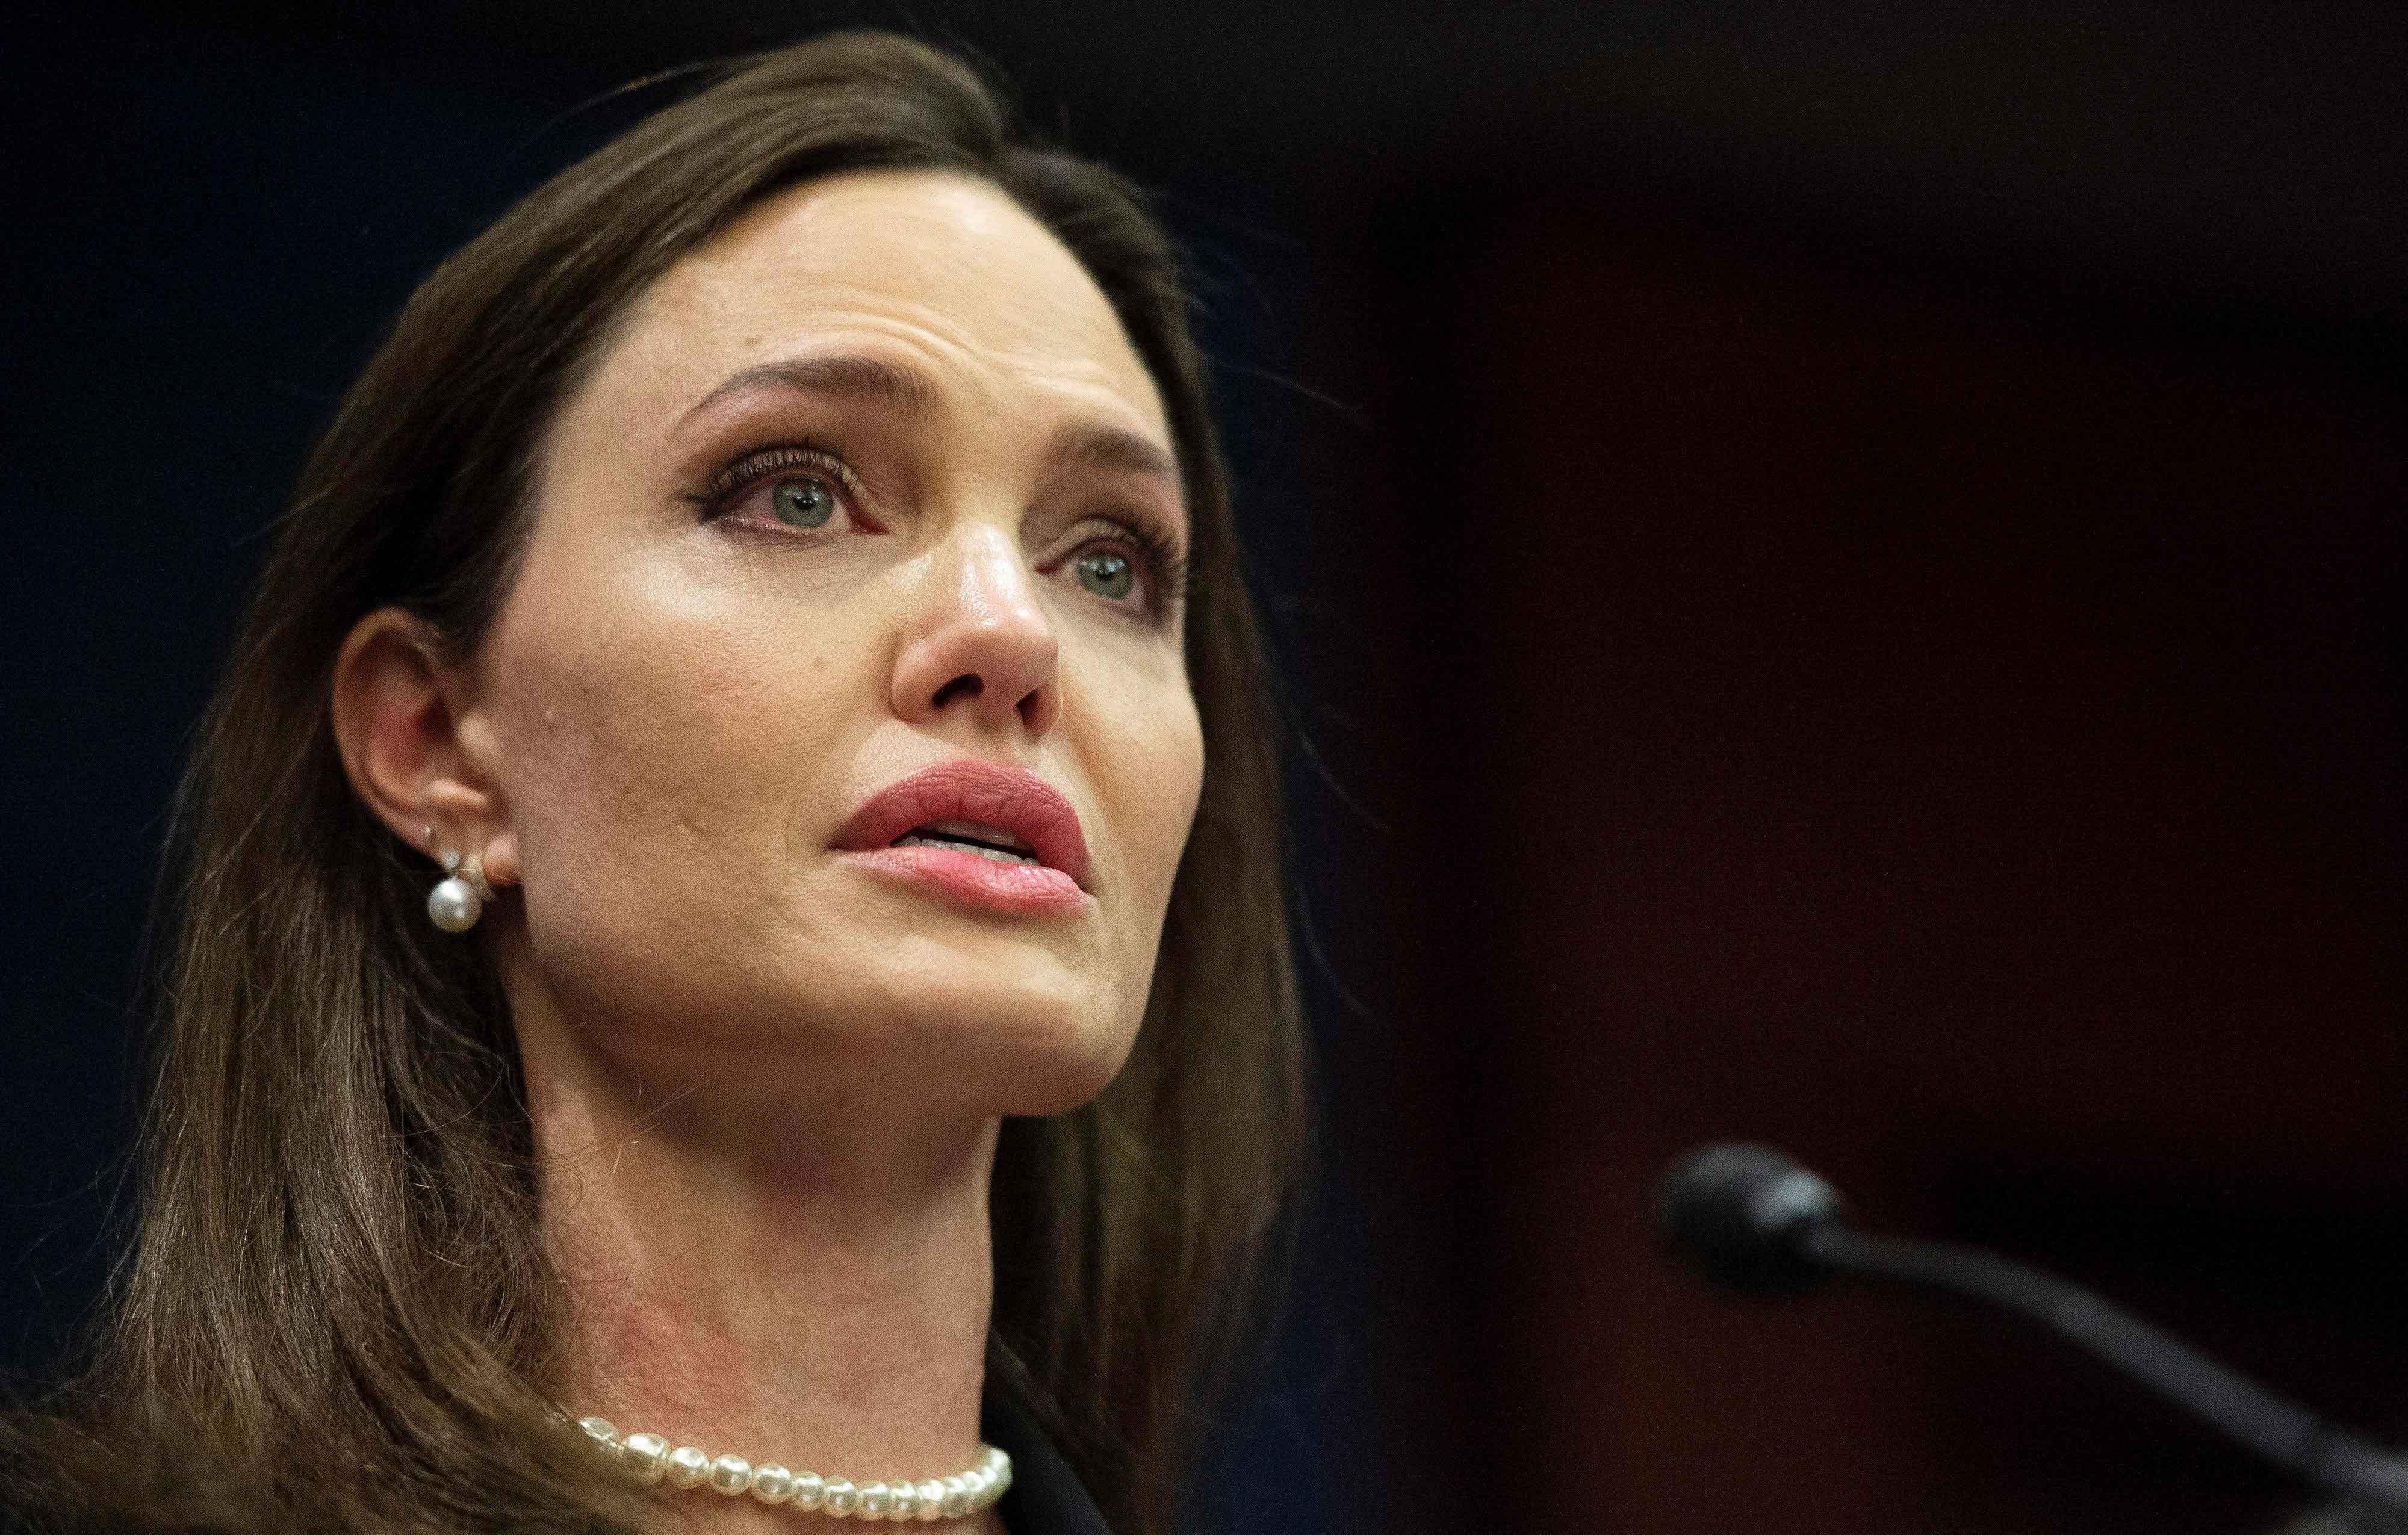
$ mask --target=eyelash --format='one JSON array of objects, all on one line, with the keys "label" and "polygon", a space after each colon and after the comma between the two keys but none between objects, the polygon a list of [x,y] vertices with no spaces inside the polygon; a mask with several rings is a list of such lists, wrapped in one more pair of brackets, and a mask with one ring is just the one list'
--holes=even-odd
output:
[{"label": "eyelash", "polygon": [[1065,561],[1074,560],[1097,539],[1126,544],[1136,552],[1143,568],[1148,593],[1145,608],[1157,618],[1179,607],[1186,593],[1187,561],[1177,546],[1166,536],[1141,520],[1097,517],[1083,520],[1073,531],[1095,535],[1074,546]]},{"label": "eyelash", "polygon": [[[698,495],[689,496],[706,522],[724,518],[748,490],[790,469],[806,468],[829,475],[854,505],[856,516],[866,494],[858,478],[838,455],[805,438],[747,454],[719,469]],[[1065,560],[1073,559],[1097,539],[1126,544],[1138,556],[1146,575],[1148,610],[1159,617],[1175,608],[1185,597],[1188,562],[1173,539],[1142,520],[1096,517],[1083,520],[1075,530],[1095,535],[1073,548]],[[807,536],[810,530],[788,529],[788,536]]]},{"label": "eyelash", "polygon": [[788,469],[806,468],[828,475],[856,506],[867,497],[857,477],[838,455],[806,439],[753,452],[723,466],[695,499],[705,522],[724,516],[745,491]]}]

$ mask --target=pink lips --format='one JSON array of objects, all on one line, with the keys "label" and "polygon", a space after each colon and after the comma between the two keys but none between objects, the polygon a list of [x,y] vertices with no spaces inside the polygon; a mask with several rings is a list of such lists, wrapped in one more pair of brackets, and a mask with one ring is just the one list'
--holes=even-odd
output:
[{"label": "pink lips", "polygon": [[[871,796],[844,825],[834,846],[882,875],[925,885],[965,903],[1003,911],[1042,911],[1076,906],[1086,899],[1088,854],[1077,814],[1062,796],[1031,773],[963,757],[915,772]],[[920,827],[954,819],[981,823],[1010,834],[1033,851],[1036,864],[999,863],[965,851],[927,845],[895,847],[896,839]]]}]

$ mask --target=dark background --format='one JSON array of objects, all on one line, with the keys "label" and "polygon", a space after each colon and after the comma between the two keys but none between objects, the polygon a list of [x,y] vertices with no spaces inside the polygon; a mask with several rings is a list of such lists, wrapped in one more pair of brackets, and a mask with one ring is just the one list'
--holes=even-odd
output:
[{"label": "dark background", "polygon": [[944,6],[419,2],[283,17],[104,5],[15,29],[6,47],[5,694],[0,1350],[35,1376],[98,1283],[131,1104],[136,944],[166,797],[240,595],[308,441],[416,278],[544,175],[670,95],[637,78],[853,21],[900,26],[983,55],[1014,81],[1030,119],[1146,181],[1194,253],[1253,563],[1286,696],[1300,917],[1325,1085],[1325,1171],[1281,1355],[1231,1424],[1200,1521],[1222,1530],[2247,1531],[2283,1516],[2287,1488],[2084,1362],[1942,1303],[1842,1291],[1781,1307],[1717,1299],[1655,1256],[1645,1213],[1656,1169],[1700,1139],[1771,1139],[1836,1177],[1871,1225],[2010,1248],[2105,1288],[2363,1429],[2408,1431],[2401,585],[2408,423],[2408,12],[2396,5],[1990,4]]}]

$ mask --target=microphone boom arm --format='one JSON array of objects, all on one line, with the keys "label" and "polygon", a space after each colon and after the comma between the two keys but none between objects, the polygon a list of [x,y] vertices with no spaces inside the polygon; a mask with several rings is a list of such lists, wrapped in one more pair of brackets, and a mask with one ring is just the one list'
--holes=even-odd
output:
[{"label": "microphone boom arm", "polygon": [[2408,1516],[2408,1462],[2336,1427],[2068,1281],[1997,1255],[1942,1243],[1864,1236],[1834,1221],[1818,1221],[1796,1234],[1805,1255],[1833,1270],[1934,1286],[1994,1304],[2040,1323],[2180,1404],[2234,1440],[2336,1496],[2387,1513]]}]

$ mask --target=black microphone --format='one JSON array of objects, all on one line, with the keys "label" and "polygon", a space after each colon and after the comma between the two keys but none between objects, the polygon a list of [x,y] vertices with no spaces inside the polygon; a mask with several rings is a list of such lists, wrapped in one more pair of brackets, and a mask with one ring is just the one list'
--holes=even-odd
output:
[{"label": "black microphone", "polygon": [[1670,1252],[1721,1284],[1758,1294],[1800,1294],[1836,1273],[1910,1282],[1987,1301],[2042,1324],[2285,1469],[2365,1512],[2408,1520],[2408,1461],[2343,1430],[2071,1283],[1997,1255],[1949,1244],[1864,1236],[1842,1223],[1842,1202],[1831,1185],[1770,1147],[1727,1142],[1694,1150],[1670,1166],[1658,1186],[1658,1229]]}]

